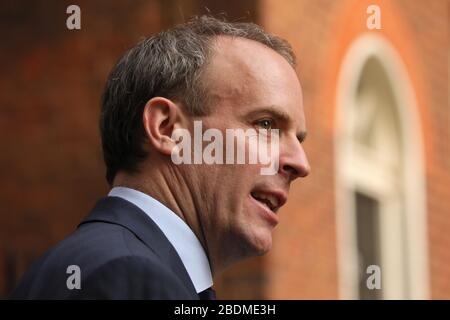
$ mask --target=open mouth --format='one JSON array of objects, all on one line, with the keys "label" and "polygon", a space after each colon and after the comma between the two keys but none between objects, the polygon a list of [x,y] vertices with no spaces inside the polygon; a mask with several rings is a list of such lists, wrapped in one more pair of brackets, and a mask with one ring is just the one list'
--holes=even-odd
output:
[{"label": "open mouth", "polygon": [[254,191],[250,193],[252,194],[251,195],[255,200],[259,202],[273,212],[276,213],[280,207],[284,204],[284,202],[281,197],[273,193],[267,192]]}]

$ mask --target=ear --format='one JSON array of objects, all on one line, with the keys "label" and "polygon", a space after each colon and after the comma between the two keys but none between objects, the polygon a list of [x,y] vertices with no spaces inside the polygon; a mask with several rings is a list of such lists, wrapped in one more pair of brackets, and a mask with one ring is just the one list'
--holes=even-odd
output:
[{"label": "ear", "polygon": [[165,155],[170,155],[173,149],[176,145],[175,141],[172,138],[172,132],[177,128],[181,127],[182,111],[177,104],[168,99],[161,97],[154,97],[148,101],[144,108],[143,115],[143,124],[148,139],[153,148]]}]

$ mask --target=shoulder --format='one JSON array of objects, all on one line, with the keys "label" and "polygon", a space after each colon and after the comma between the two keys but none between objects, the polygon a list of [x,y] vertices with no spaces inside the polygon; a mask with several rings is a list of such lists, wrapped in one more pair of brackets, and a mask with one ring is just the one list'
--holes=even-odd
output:
[{"label": "shoulder", "polygon": [[[196,293],[188,289],[171,267],[163,263],[159,256],[135,236],[130,230],[118,225],[98,222],[84,225],[51,249],[34,264],[13,294],[11,298],[26,299],[64,299],[68,298],[79,299],[196,299]],[[68,282],[74,280],[74,277],[79,277],[80,288],[69,288]]]},{"label": "shoulder", "polygon": [[[81,234],[69,242],[78,242],[72,254],[77,257],[76,261],[81,273],[81,290],[73,289],[68,297],[87,299],[191,299],[189,293],[182,282],[169,266],[162,261],[157,253],[147,246],[130,231],[124,227],[112,224],[98,223],[92,223],[78,230]],[[69,243],[65,245],[66,249],[73,245]],[[83,240],[81,246],[79,239]]]},{"label": "shoulder", "polygon": [[77,299],[193,299],[192,293],[188,291],[176,274],[167,266],[163,265],[159,260],[137,255],[123,256],[107,261],[97,268],[89,273],[84,275],[81,269],[81,276],[80,287],[77,289],[73,289],[69,297]]}]

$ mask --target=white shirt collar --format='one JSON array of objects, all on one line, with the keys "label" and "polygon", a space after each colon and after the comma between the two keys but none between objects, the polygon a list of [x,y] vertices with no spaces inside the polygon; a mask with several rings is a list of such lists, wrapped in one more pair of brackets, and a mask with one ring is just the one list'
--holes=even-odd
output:
[{"label": "white shirt collar", "polygon": [[130,188],[124,187],[115,187],[109,192],[108,196],[113,196],[120,197],[134,204],[147,214],[159,227],[168,239],[179,255],[190,277],[197,292],[198,293],[212,286],[213,282],[209,262],[202,246],[198,239],[186,223],[176,214],[157,200],[146,194]]}]

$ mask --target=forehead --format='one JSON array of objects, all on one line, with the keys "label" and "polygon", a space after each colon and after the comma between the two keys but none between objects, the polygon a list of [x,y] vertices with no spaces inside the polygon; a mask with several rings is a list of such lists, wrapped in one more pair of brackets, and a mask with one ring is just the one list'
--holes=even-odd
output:
[{"label": "forehead", "polygon": [[295,71],[283,56],[270,48],[258,42],[241,38],[217,37],[213,46],[213,53],[209,64],[204,74],[208,89],[212,109],[221,113],[226,112],[241,115],[254,109],[258,109],[272,106],[287,115],[300,126],[304,126],[303,101],[301,86]]}]

